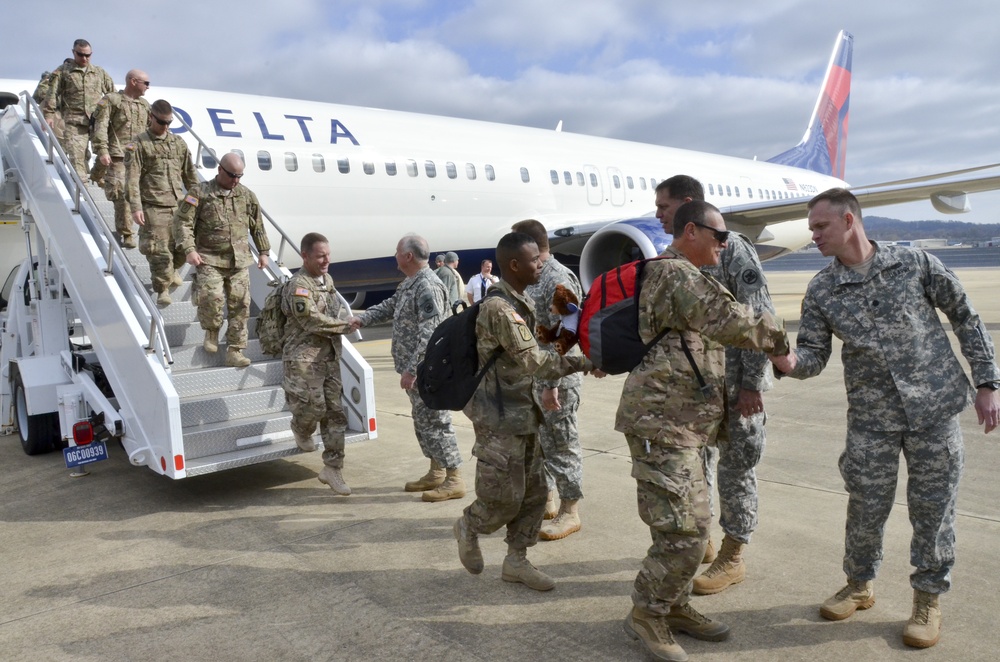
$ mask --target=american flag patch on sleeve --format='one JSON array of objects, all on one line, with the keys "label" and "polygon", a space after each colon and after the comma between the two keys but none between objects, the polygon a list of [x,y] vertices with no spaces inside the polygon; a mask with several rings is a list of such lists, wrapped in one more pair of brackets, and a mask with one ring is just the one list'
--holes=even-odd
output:
[{"label": "american flag patch on sleeve", "polygon": [[310,292],[308,288],[300,287],[295,289],[294,296],[303,296],[307,297],[310,296]]},{"label": "american flag patch on sleeve", "polygon": [[194,197],[195,196],[189,194],[184,198],[185,202],[189,204],[194,206],[198,205],[198,199]]}]

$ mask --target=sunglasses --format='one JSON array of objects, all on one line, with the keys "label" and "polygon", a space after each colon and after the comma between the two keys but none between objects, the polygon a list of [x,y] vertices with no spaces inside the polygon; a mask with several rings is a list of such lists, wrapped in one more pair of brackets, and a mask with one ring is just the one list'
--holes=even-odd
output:
[{"label": "sunglasses", "polygon": [[690,223],[698,227],[710,230],[713,234],[717,242],[721,244],[726,242],[730,233],[727,231],[721,231],[709,226],[699,223],[690,220]]},{"label": "sunglasses", "polygon": [[237,174],[229,171],[221,166],[219,166],[220,168],[225,174],[234,179],[239,179],[243,177],[244,173]]},{"label": "sunglasses", "polygon": [[82,53],[74,50],[74,54],[79,57],[85,58],[89,58],[91,57],[93,53]]},{"label": "sunglasses", "polygon": [[159,125],[164,126],[168,126],[172,123],[172,119],[170,120],[164,120],[159,118],[154,115],[151,115],[152,119],[156,121]]},{"label": "sunglasses", "polygon": [[146,80],[134,79],[137,83],[141,84],[148,88],[150,85],[150,81]]}]

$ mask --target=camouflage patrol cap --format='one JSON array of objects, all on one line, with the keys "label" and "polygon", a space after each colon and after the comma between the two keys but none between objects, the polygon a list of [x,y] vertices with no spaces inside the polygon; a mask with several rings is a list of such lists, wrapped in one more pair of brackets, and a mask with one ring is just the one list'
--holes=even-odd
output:
[{"label": "camouflage patrol cap", "polygon": [[445,259],[446,263],[455,262],[459,260],[457,253],[449,251],[445,255]]}]

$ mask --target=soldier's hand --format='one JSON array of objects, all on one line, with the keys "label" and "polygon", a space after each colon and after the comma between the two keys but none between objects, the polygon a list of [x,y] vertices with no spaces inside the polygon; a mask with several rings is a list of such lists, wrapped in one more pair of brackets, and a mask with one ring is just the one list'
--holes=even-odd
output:
[{"label": "soldier's hand", "polygon": [[598,379],[602,379],[609,374],[597,368],[595,368],[588,373]]},{"label": "soldier's hand", "polygon": [[797,357],[794,350],[783,356],[777,355],[768,355],[768,358],[781,373],[787,374],[793,371],[797,363]]},{"label": "soldier's hand", "polygon": [[197,251],[192,251],[186,255],[186,262],[196,267],[201,265],[202,261],[200,256]]},{"label": "soldier's hand", "polygon": [[105,166],[109,166],[111,162],[111,158],[109,154],[105,154],[100,156],[98,160],[101,164]]},{"label": "soldier's hand", "polygon": [[559,401],[558,388],[545,388],[542,391],[541,404],[544,410],[549,411],[558,411],[561,409],[561,405]]},{"label": "soldier's hand", "polygon": [[363,322],[361,318],[357,316],[351,316],[348,320],[350,327],[350,332],[355,332],[359,330],[363,326]]},{"label": "soldier's hand", "polygon": [[138,210],[133,211],[132,216],[134,222],[141,226],[145,226],[144,212],[140,209],[136,209]]},{"label": "soldier's hand", "polygon": [[413,388],[416,380],[416,376],[408,372],[404,372],[401,376],[400,381],[400,387],[404,390],[409,390]]},{"label": "soldier's hand", "polygon": [[987,388],[979,388],[976,395],[975,406],[979,424],[984,425],[984,432],[988,434],[1000,425],[1000,392]]},{"label": "soldier's hand", "polygon": [[55,122],[54,118],[47,118],[46,121],[50,128],[53,129],[55,128]]},{"label": "soldier's hand", "polygon": [[262,270],[267,266],[268,261],[268,257],[267,253],[260,253],[258,259],[258,268]]},{"label": "soldier's hand", "polygon": [[764,410],[763,406],[762,393],[759,391],[744,389],[740,389],[735,407],[742,417],[748,418],[756,414],[762,413]]}]

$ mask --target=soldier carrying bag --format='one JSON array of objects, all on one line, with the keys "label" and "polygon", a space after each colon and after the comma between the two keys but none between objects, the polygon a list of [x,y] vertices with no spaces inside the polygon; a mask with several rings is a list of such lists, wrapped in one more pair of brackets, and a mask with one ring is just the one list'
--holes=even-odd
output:
[{"label": "soldier carrying bag", "polygon": [[285,284],[278,282],[271,284],[272,290],[265,299],[265,303],[256,320],[256,333],[261,349],[264,354],[277,356],[282,355],[287,318],[281,307]]}]

